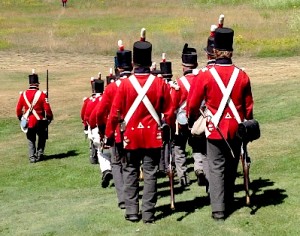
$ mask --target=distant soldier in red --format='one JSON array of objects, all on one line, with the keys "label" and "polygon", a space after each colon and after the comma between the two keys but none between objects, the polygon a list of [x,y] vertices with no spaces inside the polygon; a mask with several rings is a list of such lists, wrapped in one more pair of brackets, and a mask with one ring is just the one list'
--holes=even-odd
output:
[{"label": "distant soldier in red", "polygon": [[[115,62],[115,69],[116,75],[114,79],[110,74],[107,78],[107,82],[109,83],[106,88],[101,101],[97,109],[97,123],[98,127],[106,126],[108,116],[110,112],[113,100],[122,81],[130,76],[132,72],[132,52],[129,50],[125,50],[122,40],[118,40],[118,45],[119,49],[116,53]],[[111,158],[111,164],[114,183],[116,190],[118,201],[118,207],[122,209],[126,208],[125,207],[124,198],[124,185],[122,165],[124,161],[123,142],[122,144],[121,134],[118,126],[115,132],[115,137],[114,144],[111,148],[112,155]],[[101,134],[104,135],[104,133]]]},{"label": "distant soldier in red", "polygon": [[125,211],[125,219],[132,222],[139,222],[139,170],[141,161],[143,162],[144,182],[141,210],[142,216],[143,223],[153,223],[155,219],[155,207],[157,200],[157,176],[158,166],[161,154],[162,141],[161,118],[163,112],[165,121],[169,125],[173,124],[174,120],[174,111],[171,105],[171,98],[168,92],[168,87],[162,79],[151,74],[150,72],[152,48],[152,44],[145,40],[145,29],[142,29],[141,40],[134,43],[133,48],[133,53],[134,73],[128,78],[123,80],[114,99],[106,128],[107,144],[113,142],[116,128],[122,119],[125,127],[123,135],[123,141],[126,160],[123,167]]},{"label": "distant soldier in red", "polygon": [[212,218],[216,220],[224,220],[232,205],[234,200],[234,187],[239,159],[241,152],[241,141],[237,136],[238,124],[245,120],[249,120],[253,118],[253,99],[251,89],[250,80],[247,74],[233,64],[232,60],[234,31],[229,28],[218,28],[215,30],[214,43],[214,52],[216,60],[214,65],[200,70],[194,84],[193,82],[194,90],[190,98],[188,111],[189,119],[195,120],[198,114],[201,103],[204,99],[207,109],[208,119],[206,123],[207,151],[207,157],[209,165],[209,180],[210,200],[212,211]]},{"label": "distant soldier in red", "polygon": [[67,6],[67,0],[62,0],[62,6],[65,7]]},{"label": "distant soldier in red", "polygon": [[82,122],[84,126],[85,133],[87,133],[87,135],[90,141],[90,160],[91,164],[98,164],[98,160],[97,153],[98,155],[97,148],[93,143],[92,130],[89,123],[89,119],[92,112],[99,100],[103,92],[104,88],[104,83],[102,80],[98,80],[93,77],[91,79],[92,92],[92,96],[88,98],[84,99],[84,102],[81,110],[81,114]]},{"label": "distant soldier in red", "polygon": [[186,109],[188,93],[189,93],[192,81],[195,77],[193,70],[197,68],[198,64],[197,59],[197,52],[195,48],[189,48],[187,42],[184,46],[182,53],[182,60],[183,76],[177,79],[176,80],[177,87],[173,87],[171,90],[171,95],[174,108],[175,107],[177,115],[176,124],[176,130],[174,138],[174,148],[175,162],[177,174],[180,181],[181,186],[184,187],[190,185],[190,180],[187,167],[186,161],[187,157],[186,152],[186,148],[187,142],[190,136],[190,132],[188,128],[188,121],[186,115]]},{"label": "distant soldier in red", "polygon": [[[170,160],[171,162],[175,161],[172,159],[171,161],[170,156],[170,145],[172,145],[172,140],[169,139],[172,137],[166,137],[163,141],[162,151],[161,155],[161,159],[159,165],[159,176],[163,176],[162,177],[166,176],[168,165],[169,167]],[[165,82],[168,86],[169,90],[169,94],[171,91],[171,87],[173,83],[173,81],[171,80],[173,76],[172,71],[172,64],[171,62],[166,60],[166,53],[162,53],[162,59],[160,63],[160,70],[159,75]],[[165,134],[170,136],[169,132],[165,132],[167,133]],[[162,119],[163,121],[163,116]]]},{"label": "distant soldier in red", "polygon": [[[34,163],[39,161],[43,158],[46,141],[48,134],[48,126],[53,119],[52,111],[46,95],[45,93],[39,90],[39,79],[37,75],[33,69],[32,73],[29,77],[29,89],[21,93],[19,100],[16,107],[16,114],[18,118],[21,122],[21,128],[26,134],[28,140],[29,158],[30,163]],[[38,141],[36,147],[36,136],[38,136]]]},{"label": "distant soldier in red", "polygon": [[[206,192],[209,192],[209,171],[208,162],[206,154],[206,139],[205,135],[196,136],[192,135],[192,138],[189,139],[189,145],[193,148],[194,166],[194,170],[197,177],[197,181],[199,186],[206,186]],[[213,50],[214,48],[214,42],[215,30],[218,28],[222,28],[224,23],[224,16],[222,13],[219,17],[218,27],[217,25],[211,25],[210,30],[210,34],[207,40],[207,44],[204,48],[207,60],[206,66],[199,70],[204,70],[208,69],[213,66],[214,66],[215,62],[215,55]],[[190,91],[188,95],[187,104],[187,112],[188,110],[190,97],[192,96],[195,81],[193,81],[191,85]],[[200,108],[205,113],[205,102],[203,101]],[[188,123],[194,123],[190,118]],[[197,75],[196,77],[194,80],[197,80]]]}]

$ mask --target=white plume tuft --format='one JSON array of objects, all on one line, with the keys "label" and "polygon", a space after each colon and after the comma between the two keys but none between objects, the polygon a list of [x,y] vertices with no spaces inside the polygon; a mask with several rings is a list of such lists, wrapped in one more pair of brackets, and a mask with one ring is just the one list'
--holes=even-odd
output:
[{"label": "white plume tuft", "polygon": [[147,29],[143,28],[141,30],[141,39],[145,39],[146,37],[146,30]]},{"label": "white plume tuft", "polygon": [[224,14],[221,14],[219,17],[219,24],[223,24],[224,22],[224,16],[225,18]]},{"label": "white plume tuft", "polygon": [[216,25],[211,25],[210,31],[212,32],[216,32],[214,31],[218,28],[217,27]]}]

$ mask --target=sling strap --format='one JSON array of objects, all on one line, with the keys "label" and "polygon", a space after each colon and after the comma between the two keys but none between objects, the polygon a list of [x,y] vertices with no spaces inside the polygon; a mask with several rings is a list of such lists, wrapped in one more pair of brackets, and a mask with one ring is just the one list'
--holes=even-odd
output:
[{"label": "sling strap", "polygon": [[144,86],[142,88],[137,79],[134,75],[132,75],[128,78],[131,83],[138,94],[138,95],[128,111],[124,119],[126,125],[129,121],[140,103],[143,102],[145,106],[158,125],[161,126],[161,124],[160,119],[153,106],[146,94],[153,82],[155,78],[155,76],[151,75],[150,74]]},{"label": "sling strap", "polygon": [[[190,89],[190,85],[186,77],[184,76],[183,75],[180,79],[188,93],[189,93]],[[178,110],[178,111],[182,110],[186,107],[187,103],[187,100],[185,100],[180,106]]]},{"label": "sling strap", "polygon": [[35,116],[37,120],[40,120],[40,118],[36,111],[33,108],[37,102],[40,97],[41,93],[41,92],[39,89],[35,94],[33,100],[31,104],[30,103],[28,100],[28,99],[25,92],[23,94],[24,99],[26,103],[29,108],[25,113],[24,115],[25,119],[26,117],[27,119],[30,114],[31,113]]},{"label": "sling strap", "polygon": [[115,82],[115,83],[117,87],[119,87],[121,83],[120,79]]},{"label": "sling strap", "polygon": [[230,95],[233,89],[233,87],[237,79],[239,73],[239,69],[235,67],[228,84],[227,88],[226,88],[219,75],[214,67],[208,69],[217,83],[220,89],[223,94],[223,97],[220,103],[219,107],[217,111],[213,116],[211,120],[215,127],[217,127],[219,123],[221,117],[224,111],[226,105],[227,103],[232,112],[238,123],[241,123],[241,119],[233,102],[231,98],[230,99]]}]

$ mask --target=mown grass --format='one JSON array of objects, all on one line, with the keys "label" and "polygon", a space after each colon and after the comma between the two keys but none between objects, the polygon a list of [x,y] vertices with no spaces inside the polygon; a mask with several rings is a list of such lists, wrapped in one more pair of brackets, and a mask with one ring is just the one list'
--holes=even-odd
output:
[{"label": "mown grass", "polygon": [[135,40],[139,40],[139,32],[142,27],[147,28],[147,39],[153,43],[153,50],[156,55],[161,55],[162,51],[172,56],[179,56],[185,41],[200,51],[203,47],[209,34],[210,24],[217,24],[219,14],[225,14],[225,26],[231,27],[235,29],[236,38],[234,47],[239,55],[246,55],[262,57],[285,56],[299,55],[297,44],[299,40],[298,28],[299,22],[299,3],[295,1],[174,1],[127,1],[121,4],[117,1],[72,1],[68,3],[67,9],[63,9],[59,1],[17,1],[5,0],[0,3],[2,15],[0,21],[0,50],[11,50],[17,47],[21,51],[39,52],[38,51],[90,53],[91,54],[112,55],[115,50],[118,39],[122,39],[129,49]]}]

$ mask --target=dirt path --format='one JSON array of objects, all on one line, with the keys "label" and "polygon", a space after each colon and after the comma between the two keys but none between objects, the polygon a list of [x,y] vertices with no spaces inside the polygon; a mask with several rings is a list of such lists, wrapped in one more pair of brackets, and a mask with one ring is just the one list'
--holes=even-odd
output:
[{"label": "dirt path", "polygon": [[[47,67],[52,70],[58,72],[60,71],[64,74],[78,72],[79,74],[83,74],[87,71],[91,72],[85,76],[88,76],[93,73],[92,69],[101,70],[104,75],[108,74],[109,68],[113,66],[113,57],[94,55],[83,55],[75,54],[77,55],[46,53],[33,53],[29,54],[19,53],[20,54],[12,53],[0,52],[0,71],[23,72],[27,75],[30,71],[30,68],[34,68],[38,71],[45,71]],[[244,67],[254,82],[262,82],[264,83],[282,78],[282,76],[289,78],[297,77],[300,73],[300,57],[294,57],[290,58],[269,58],[265,59],[233,58],[234,62],[237,66]],[[174,77],[181,74],[180,61],[181,60],[170,58],[170,61],[172,61]],[[205,63],[204,58],[200,58],[199,65],[204,64]],[[155,57],[153,61],[159,61]],[[261,78],[265,78],[262,81]]]},{"label": "dirt path", "polygon": [[[54,100],[54,106],[61,107],[62,101],[66,107],[71,106],[77,106],[71,103],[78,103],[79,107],[83,97],[88,95],[90,90],[89,80],[91,76],[96,76],[100,71],[105,79],[110,67],[113,67],[113,58],[96,55],[65,54],[43,53],[20,53],[0,52],[0,92],[0,100],[1,104],[0,109],[0,117],[14,116],[14,111],[18,96],[16,95],[21,89],[26,89],[27,83],[26,79],[32,68],[35,68],[40,77],[44,79],[47,68],[52,79],[56,80],[51,82],[51,95]],[[299,81],[300,73],[300,66],[299,62],[300,57],[295,57],[291,58],[276,58],[260,59],[238,58],[233,58],[235,64],[240,67],[244,67],[250,77],[253,84],[259,84],[276,83],[276,81],[285,81],[292,80]],[[180,57],[175,59],[169,58],[172,62],[174,78],[181,75]],[[17,74],[21,74],[24,73],[24,78],[26,82],[22,81],[13,85],[8,82]],[[199,58],[200,65],[205,63],[204,58]],[[160,58],[154,58],[153,61],[159,62]],[[299,82],[294,86],[299,86]],[[44,80],[41,85],[43,86]]]}]

